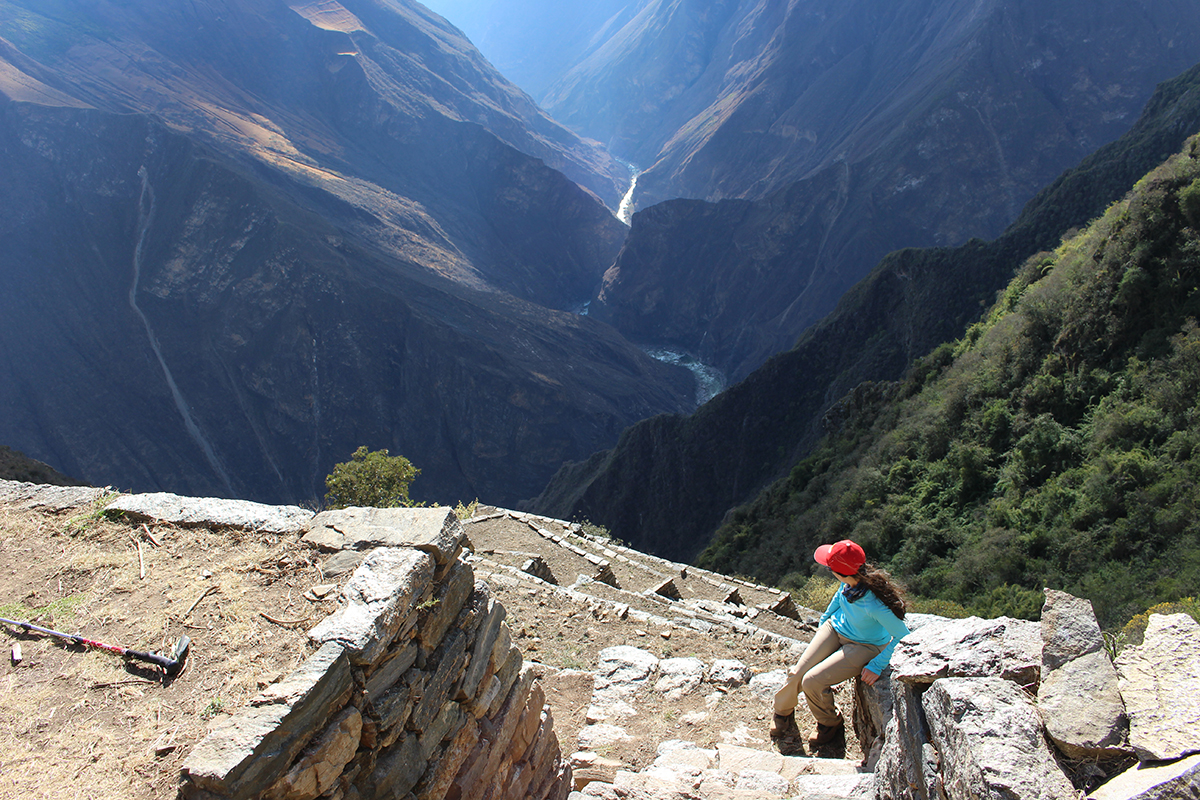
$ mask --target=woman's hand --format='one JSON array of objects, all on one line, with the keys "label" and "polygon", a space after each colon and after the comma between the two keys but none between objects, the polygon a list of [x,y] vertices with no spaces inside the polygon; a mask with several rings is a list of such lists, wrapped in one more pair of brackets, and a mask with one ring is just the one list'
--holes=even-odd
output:
[{"label": "woman's hand", "polygon": [[874,685],[880,676],[864,667],[861,673],[861,680],[869,686]]}]

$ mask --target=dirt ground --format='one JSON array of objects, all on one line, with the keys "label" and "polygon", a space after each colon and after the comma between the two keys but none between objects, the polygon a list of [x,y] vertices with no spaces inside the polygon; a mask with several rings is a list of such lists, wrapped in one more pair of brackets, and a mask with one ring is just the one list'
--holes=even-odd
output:
[{"label": "dirt ground", "polygon": [[[630,617],[622,620],[611,610],[612,603],[584,604],[561,591],[533,582],[505,580],[511,572],[498,568],[496,564],[514,565],[533,554],[540,555],[564,584],[589,567],[512,522],[492,521],[466,526],[467,536],[480,548],[477,575],[494,571],[499,577],[490,581],[506,611],[515,642],[522,648],[527,662],[538,664],[565,756],[574,751],[590,705],[594,671],[601,651],[614,645],[630,645],[647,651],[660,658],[695,657],[709,665],[718,660],[735,659],[747,665],[754,674],[791,667],[799,657],[810,633],[794,646],[734,632],[704,633],[678,625],[650,625]],[[622,762],[629,769],[638,770],[653,762],[659,742],[680,738],[710,749],[721,742],[765,750],[774,749],[768,733],[772,710],[769,697],[755,697],[748,687],[718,687],[706,683],[680,699],[671,699],[649,687],[629,702],[638,712],[635,717],[614,721],[632,737],[597,749],[600,755]],[[846,735],[807,755],[861,760],[863,752],[848,725]],[[613,563],[621,585],[635,591],[643,587],[634,576],[642,566]],[[611,601],[615,594],[603,584],[594,583],[577,589]],[[795,718],[805,734],[816,725],[802,702]],[[839,688],[839,705],[848,715],[853,692],[849,684]],[[706,593],[694,576],[689,580],[697,593]],[[642,584],[649,585],[657,578],[645,577]]]},{"label": "dirt ground", "polygon": [[[179,637],[187,635],[192,643],[181,673],[169,679],[160,669],[103,650],[82,648],[57,638],[0,624],[5,657],[0,672],[0,798],[130,798],[174,798],[182,762],[216,717],[244,705],[265,686],[294,669],[310,652],[304,632],[336,605],[331,599],[313,602],[303,596],[323,579],[307,548],[270,536],[112,522],[88,513],[47,514],[0,508],[0,616],[132,649],[170,655]],[[21,661],[13,663],[13,645],[20,645]]]},{"label": "dirt ground", "polygon": [[[176,797],[181,763],[215,720],[246,705],[261,689],[289,673],[312,652],[304,633],[336,607],[337,590],[316,597],[329,586],[315,553],[291,537],[112,521],[83,508],[59,514],[0,506],[0,616],[133,649],[169,654],[182,635],[192,642],[183,670],[175,676],[102,650],[83,648],[55,638],[0,623],[0,643],[6,653],[0,674],[0,800],[103,798],[134,800]],[[787,667],[797,655],[781,645],[741,635],[710,635],[675,626],[655,627],[520,581],[506,580],[494,563],[478,562],[477,576],[497,572],[493,587],[506,609],[513,640],[541,675],[565,757],[575,750],[591,699],[592,673],[601,650],[617,644],[634,645],[663,658],[693,655],[708,664],[718,659],[739,659],[757,672]],[[724,741],[769,750],[770,705],[744,688],[720,689],[707,684],[678,702],[649,690],[633,700],[638,716],[620,722],[632,739],[595,749],[634,770],[649,764],[660,741],[679,738],[709,747]],[[835,741],[818,756],[860,758],[852,733],[849,741]],[[797,713],[802,728],[812,721]]]}]

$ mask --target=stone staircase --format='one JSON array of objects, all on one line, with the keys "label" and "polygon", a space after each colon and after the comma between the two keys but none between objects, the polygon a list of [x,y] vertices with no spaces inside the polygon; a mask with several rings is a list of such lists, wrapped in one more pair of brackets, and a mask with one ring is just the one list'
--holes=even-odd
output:
[{"label": "stone staircase", "polygon": [[[861,756],[853,737],[819,757],[779,754],[768,737],[771,697],[784,678],[783,667],[796,659],[813,632],[818,613],[792,605],[790,596],[776,589],[651,556],[586,533],[580,525],[496,508],[465,522],[473,570],[497,590],[515,630],[521,628],[530,612],[559,607],[566,623],[570,614],[601,622],[611,644],[574,669],[545,665],[542,676],[565,754],[571,751],[577,798],[638,799],[809,798],[872,798],[873,774],[860,770]],[[574,726],[569,700],[555,707],[556,687],[573,683],[584,698]],[[727,642],[736,658],[698,658],[689,654],[697,644]],[[544,642],[548,632],[543,618],[532,637]],[[536,642],[525,658],[538,659]]]}]

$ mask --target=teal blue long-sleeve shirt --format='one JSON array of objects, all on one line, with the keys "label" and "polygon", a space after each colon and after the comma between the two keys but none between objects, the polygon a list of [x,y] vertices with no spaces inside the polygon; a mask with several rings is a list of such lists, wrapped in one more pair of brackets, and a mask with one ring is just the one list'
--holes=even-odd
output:
[{"label": "teal blue long-sleeve shirt", "polygon": [[869,590],[858,600],[850,602],[840,589],[832,599],[820,622],[830,621],[835,631],[844,637],[856,642],[885,647],[882,651],[866,665],[867,669],[879,676],[888,665],[896,643],[910,632],[907,626],[881,601]]}]

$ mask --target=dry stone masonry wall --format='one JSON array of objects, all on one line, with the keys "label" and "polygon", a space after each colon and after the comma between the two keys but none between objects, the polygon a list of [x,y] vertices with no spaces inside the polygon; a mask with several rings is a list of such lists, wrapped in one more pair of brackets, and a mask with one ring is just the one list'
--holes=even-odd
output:
[{"label": "dry stone masonry wall", "polygon": [[265,690],[242,712],[223,721],[193,751],[183,766],[183,798],[266,798],[272,800],[411,798],[418,800],[514,798],[565,798],[570,788],[570,767],[564,763],[543,692],[511,640],[503,607],[462,558],[463,530],[449,509],[350,509],[321,513],[310,522],[306,541],[324,550],[370,551],[343,588],[344,604],[308,633],[316,650],[292,675]]},{"label": "dry stone masonry wall", "polygon": [[913,631],[897,645],[890,669],[872,688],[857,682],[855,726],[875,777],[875,800],[965,800],[982,797],[1118,800],[1163,800],[1200,796],[1200,679],[1200,625],[1186,614],[1150,616],[1143,644],[1126,648],[1114,662],[1110,660],[1089,602],[1048,588],[1041,623],[1004,618],[952,620],[913,614],[906,619]]}]

